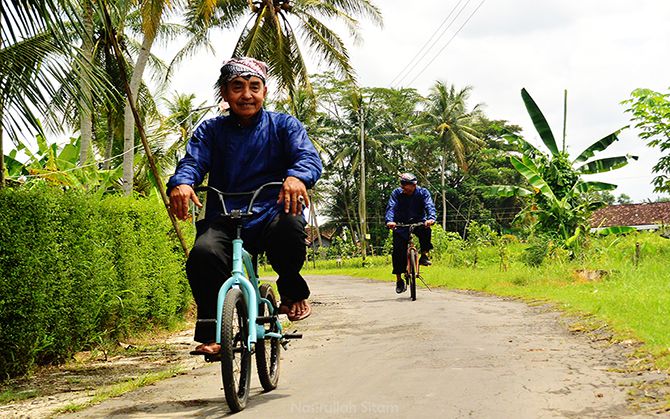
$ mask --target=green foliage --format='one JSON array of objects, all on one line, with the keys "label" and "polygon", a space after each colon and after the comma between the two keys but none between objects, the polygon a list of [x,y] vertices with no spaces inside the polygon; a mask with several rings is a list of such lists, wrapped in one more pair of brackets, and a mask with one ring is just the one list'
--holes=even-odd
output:
[{"label": "green foliage", "polygon": [[[572,160],[565,151],[565,145],[559,149],[547,121],[535,102],[526,90],[522,89],[522,98],[538,134],[550,153],[544,153],[517,136],[512,140],[524,144],[524,152],[521,158],[509,156],[514,167],[526,180],[532,188],[522,194],[531,193],[535,201],[523,211],[534,219],[534,229],[538,234],[558,239],[558,245],[568,248],[578,248],[584,240],[589,228],[588,222],[591,212],[604,204],[600,201],[593,201],[598,198],[597,193],[614,189],[617,185],[601,182],[588,182],[581,179],[581,175],[607,172],[626,165],[630,158],[637,159],[637,156],[622,156],[599,159],[592,159],[596,152],[603,151],[618,139],[619,130],[612,133],[593,143]],[[519,187],[497,186],[489,189],[489,193],[504,196],[521,195]],[[529,262],[532,266],[542,259],[542,243],[537,243],[538,247],[532,252],[534,256],[528,258]]]},{"label": "green foliage", "polygon": [[431,255],[434,260],[444,263],[450,266],[462,266],[465,262],[465,256],[464,252],[466,243],[462,240],[461,236],[454,232],[444,231],[440,225],[434,225],[432,228],[432,241],[434,248],[431,252]]},{"label": "green foliage", "polygon": [[35,364],[60,363],[78,351],[102,340],[120,338],[138,330],[145,330],[155,326],[168,327],[181,318],[190,301],[190,295],[183,271],[184,259],[167,217],[159,216],[163,210],[157,201],[110,197],[101,201],[89,195],[75,191],[66,191],[41,185],[31,189],[3,189],[0,193],[0,309],[0,348],[0,378],[24,374]]},{"label": "green foliage", "polygon": [[479,261],[479,253],[482,246],[488,245],[494,242],[497,235],[491,228],[489,225],[481,224],[476,221],[471,221],[468,226],[466,240],[472,256],[472,265],[476,267]]},{"label": "green foliage", "polygon": [[532,236],[529,240],[526,248],[521,259],[527,266],[536,267],[541,266],[549,252],[549,247],[551,243],[551,239],[546,236]]},{"label": "green foliage", "polygon": [[[647,141],[649,147],[658,147],[661,152],[667,152],[670,148],[670,93],[662,93],[647,89],[636,89],[631,94],[631,98],[622,103],[629,106],[626,111],[632,114],[632,121],[636,122],[635,127],[641,130],[640,137]],[[670,154],[666,153],[660,157],[653,169],[655,173],[659,174],[653,181],[655,192],[670,192]]]},{"label": "green foliage", "polygon": [[[26,185],[31,186],[35,184],[39,185],[46,181],[50,184],[90,191],[96,191],[101,194],[115,186],[122,175],[122,170],[120,166],[112,170],[99,170],[96,164],[79,166],[80,138],[70,138],[70,142],[59,148],[56,143],[49,144],[45,136],[40,134],[36,136],[37,150],[32,152],[27,145],[17,139],[17,148],[5,157],[8,162],[8,174],[12,177],[27,176]],[[22,152],[28,156],[24,162],[19,161],[16,157],[18,151]]]}]

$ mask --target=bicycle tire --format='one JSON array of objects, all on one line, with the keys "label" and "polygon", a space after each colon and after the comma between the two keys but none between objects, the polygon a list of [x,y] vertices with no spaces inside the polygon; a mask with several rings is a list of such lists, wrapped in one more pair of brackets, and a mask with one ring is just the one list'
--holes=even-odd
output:
[{"label": "bicycle tire", "polygon": [[232,288],[225,296],[221,328],[222,344],[221,371],[225,396],[229,408],[234,412],[238,412],[245,408],[249,393],[251,374],[251,352],[247,346],[248,334],[248,315],[246,303],[241,290]]},{"label": "bicycle tire", "polygon": [[[280,339],[276,338],[267,338],[262,342],[258,342],[255,351],[258,376],[264,391],[268,392],[276,388],[279,380],[281,347]],[[272,288],[269,284],[262,284],[259,289],[261,297],[268,299],[275,310],[277,306],[275,294]],[[258,312],[258,316],[264,316],[272,314],[267,312],[267,306],[260,302]],[[266,332],[278,332],[278,325],[274,323],[264,325]]]},{"label": "bicycle tire", "polygon": [[409,263],[410,267],[409,278],[410,296],[412,301],[416,301],[416,287],[417,265],[417,251],[414,249],[410,249],[409,256],[410,260]]}]

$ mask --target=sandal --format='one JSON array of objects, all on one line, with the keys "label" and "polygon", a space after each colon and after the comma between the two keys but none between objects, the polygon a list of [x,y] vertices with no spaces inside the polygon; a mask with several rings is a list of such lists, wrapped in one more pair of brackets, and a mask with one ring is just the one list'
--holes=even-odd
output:
[{"label": "sandal", "polygon": [[204,343],[197,346],[194,350],[189,353],[192,355],[215,355],[220,353],[221,347],[214,342],[209,343],[205,344]]},{"label": "sandal", "polygon": [[311,306],[307,300],[299,300],[304,301],[306,306],[303,312],[299,315],[291,315],[290,313],[293,309],[295,304],[300,301],[293,301],[289,299],[282,298],[282,301],[279,307],[279,314],[286,314],[290,321],[299,321],[305,319],[311,315]]}]

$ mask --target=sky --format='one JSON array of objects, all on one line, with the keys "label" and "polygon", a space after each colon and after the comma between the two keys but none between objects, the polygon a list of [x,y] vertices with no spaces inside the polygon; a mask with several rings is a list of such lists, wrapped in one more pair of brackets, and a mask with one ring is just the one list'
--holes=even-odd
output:
[{"label": "sky", "polygon": [[[490,119],[503,119],[523,127],[523,136],[539,148],[545,150],[524,107],[520,92],[524,86],[535,100],[547,119],[558,142],[562,138],[564,90],[567,90],[567,118],[566,141],[568,152],[574,157],[597,140],[631,123],[623,102],[636,87],[667,92],[670,82],[670,3],[666,0],[587,0],[577,1],[555,0],[419,0],[410,3],[405,0],[376,0],[385,21],[382,28],[365,21],[361,22],[362,43],[345,36],[351,60],[361,87],[413,87],[425,95],[438,79],[459,87],[472,86],[470,106],[481,103],[485,113]],[[648,148],[633,129],[626,129],[620,135],[620,141],[596,157],[630,154],[640,157],[624,168],[590,178],[619,184],[613,195],[626,194],[637,202],[664,196],[653,193],[651,168],[657,161],[660,150]],[[213,103],[212,86],[221,62],[230,55],[240,30],[214,33],[212,39],[216,54],[202,52],[185,63],[175,72],[170,90],[194,93],[204,102]],[[311,64],[315,72],[326,69]]]}]

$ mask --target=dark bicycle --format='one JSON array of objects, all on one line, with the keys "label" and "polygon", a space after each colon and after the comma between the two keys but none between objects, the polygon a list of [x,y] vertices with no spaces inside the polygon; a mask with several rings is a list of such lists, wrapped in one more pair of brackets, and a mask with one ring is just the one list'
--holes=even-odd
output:
[{"label": "dark bicycle", "polygon": [[412,301],[416,301],[416,282],[417,278],[421,280],[424,285],[429,289],[421,277],[419,271],[420,264],[419,263],[419,253],[413,241],[413,230],[416,228],[425,226],[424,222],[416,222],[418,223],[406,224],[396,224],[395,228],[409,228],[409,239],[407,245],[407,261],[406,270],[404,277],[406,283],[410,290],[410,297]]}]

